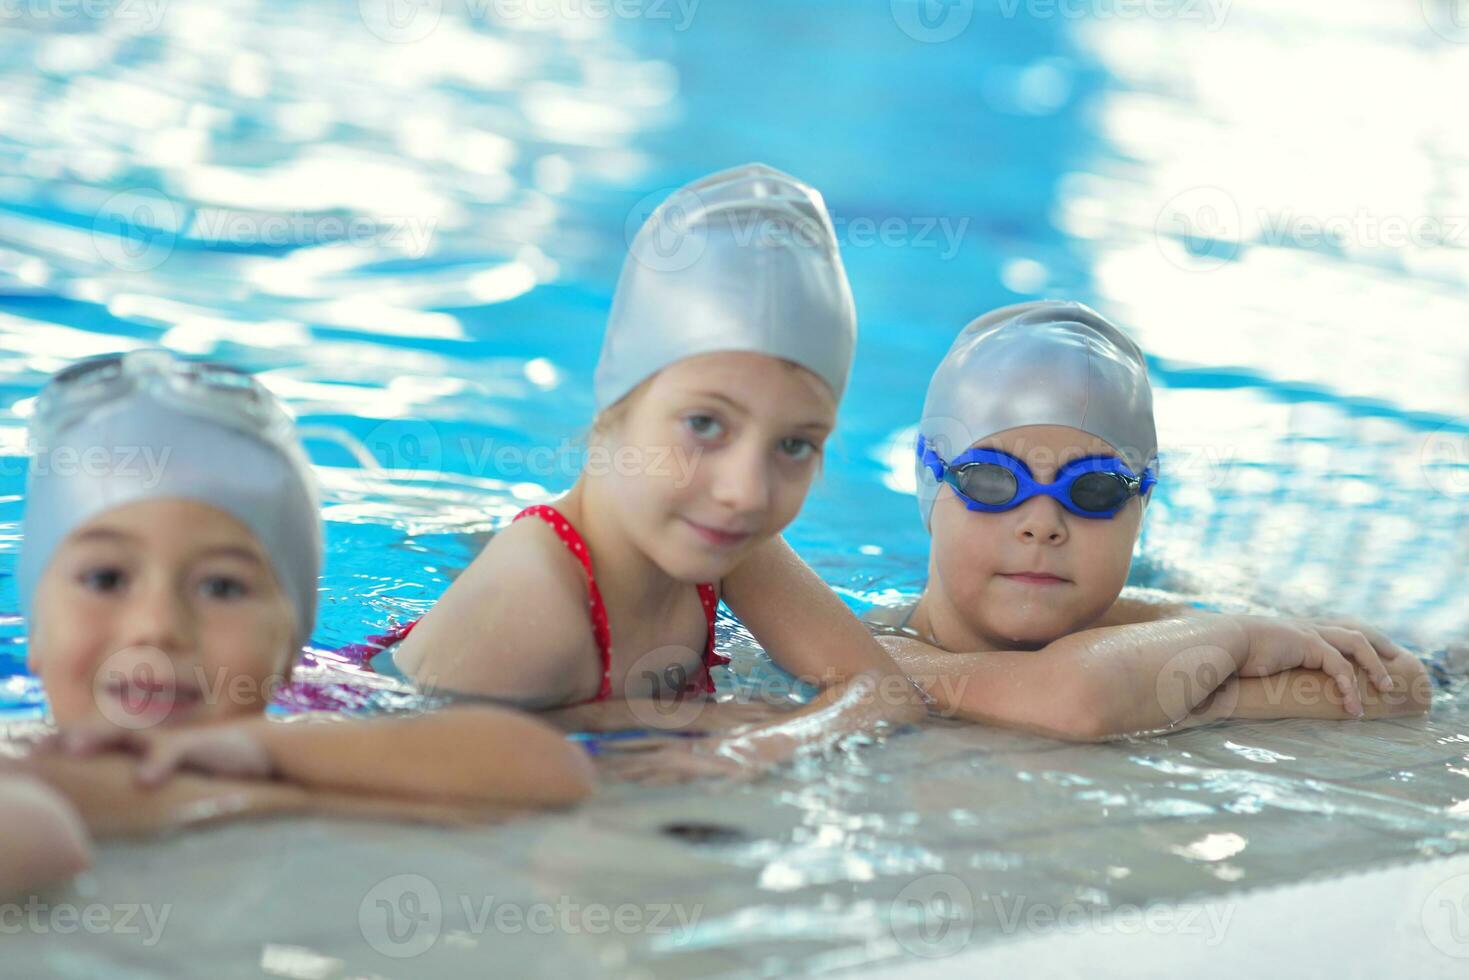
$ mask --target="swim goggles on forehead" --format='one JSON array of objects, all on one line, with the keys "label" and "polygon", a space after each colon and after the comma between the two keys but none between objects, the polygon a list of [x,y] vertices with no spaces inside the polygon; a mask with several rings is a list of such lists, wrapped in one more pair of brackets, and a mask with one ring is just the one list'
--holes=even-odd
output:
[{"label": "swim goggles on forehead", "polygon": [[219,363],[184,360],[165,350],[143,350],[88,359],[61,370],[47,384],[37,399],[32,424],[40,442],[48,441],[44,436],[57,434],[103,407],[143,392],[181,411],[277,441],[290,438],[293,422],[274,395],[247,372]]},{"label": "swim goggles on forehead", "polygon": [[1072,513],[1085,518],[1104,519],[1115,517],[1132,497],[1146,494],[1157,482],[1151,466],[1138,478],[1119,457],[1100,455],[1077,459],[1062,466],[1051,484],[1037,483],[1024,462],[1005,452],[987,448],[970,449],[946,463],[920,434],[917,447],[919,461],[933,472],[935,478],[947,483],[970,511],[999,512],[1008,511],[1039,495],[1051,496]]}]

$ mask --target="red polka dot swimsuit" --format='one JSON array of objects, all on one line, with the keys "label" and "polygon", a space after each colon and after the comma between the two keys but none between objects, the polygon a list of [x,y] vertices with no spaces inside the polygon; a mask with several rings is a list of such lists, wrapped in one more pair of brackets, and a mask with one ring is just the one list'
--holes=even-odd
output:
[{"label": "red polka dot swimsuit", "polygon": [[[590,556],[581,536],[559,511],[548,505],[536,505],[523,510],[512,519],[512,523],[527,517],[537,518],[546,522],[581,564],[587,575],[591,621],[602,664],[602,678],[598,693],[591,701],[605,700],[611,696],[611,643],[607,612],[595,579]],[[707,637],[700,670],[688,683],[685,692],[713,693],[715,688],[710,671],[711,667],[729,663],[728,658],[715,652],[715,625],[717,598],[713,584],[701,583],[696,586],[704,609],[707,623]]]},{"label": "red polka dot swimsuit", "polygon": [[[549,505],[537,505],[525,509],[512,518],[512,523],[526,517],[535,517],[547,523],[581,564],[587,576],[591,622],[602,665],[602,677],[597,695],[585,703],[606,700],[611,696],[611,643],[607,612],[594,576],[590,555],[581,536],[559,511]],[[729,663],[729,658],[715,652],[715,627],[717,596],[713,584],[701,583],[696,586],[704,609],[707,623],[707,636],[700,669],[687,683],[683,693],[714,693],[715,688],[710,671],[712,667]],[[395,627],[387,633],[369,638],[370,651],[380,651],[406,637],[419,620],[414,620]]]}]

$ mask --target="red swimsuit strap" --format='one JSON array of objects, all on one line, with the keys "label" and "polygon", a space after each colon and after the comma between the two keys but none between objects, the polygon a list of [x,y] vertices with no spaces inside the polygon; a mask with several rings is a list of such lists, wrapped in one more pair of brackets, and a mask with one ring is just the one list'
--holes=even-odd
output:
[{"label": "red swimsuit strap", "polygon": [[592,626],[602,665],[602,678],[598,692],[593,701],[603,701],[611,695],[611,653],[610,630],[606,608],[595,580],[590,554],[581,536],[559,511],[548,505],[535,505],[524,509],[512,518],[512,523],[527,517],[539,518],[550,526],[570,552],[581,563],[587,578]]},{"label": "red swimsuit strap", "polygon": [[[594,575],[590,553],[578,531],[556,508],[548,505],[536,505],[524,509],[512,519],[512,523],[526,517],[538,518],[547,523],[582,566],[587,576],[591,621],[603,669],[601,685],[594,701],[606,700],[611,695],[611,654],[610,631],[606,609]],[[690,686],[711,694],[715,689],[709,670],[710,666],[727,664],[729,659],[715,652],[715,622],[718,599],[713,584],[701,583],[696,586],[706,615],[707,631],[701,678],[692,679]]]}]

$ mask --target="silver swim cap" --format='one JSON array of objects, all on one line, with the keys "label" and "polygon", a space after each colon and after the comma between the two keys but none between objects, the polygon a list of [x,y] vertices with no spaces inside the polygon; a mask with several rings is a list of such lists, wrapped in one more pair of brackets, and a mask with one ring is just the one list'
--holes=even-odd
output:
[{"label": "silver swim cap", "polygon": [[23,611],[29,618],[36,585],[57,546],[78,526],[115,506],[159,498],[188,498],[214,506],[237,518],[256,535],[296,613],[295,650],[308,639],[314,625],[323,536],[317,485],[290,416],[272,394],[247,374],[225,366],[183,360],[164,350],[144,350],[84,361],[53,376],[36,401],[29,432],[32,455],[27,476],[23,536],[16,577]]},{"label": "silver swim cap", "polygon": [[759,352],[797,363],[824,379],[839,402],[852,364],[856,334],[855,309],[832,224],[820,193],[791,177],[764,165],[750,164],[704,177],[672,193],[637,231],[620,276],[595,377],[597,411],[604,410],[664,367],[693,355],[729,351]]},{"label": "silver swim cap", "polygon": [[[1021,426],[1049,424],[1074,427],[1108,442],[1138,476],[1157,459],[1157,440],[1145,358],[1139,347],[1119,329],[1083,303],[1045,299],[996,309],[963,328],[931,380],[918,433],[949,459],[990,435]],[[930,469],[915,460],[918,503],[925,527],[930,527],[932,510],[941,485]]]}]

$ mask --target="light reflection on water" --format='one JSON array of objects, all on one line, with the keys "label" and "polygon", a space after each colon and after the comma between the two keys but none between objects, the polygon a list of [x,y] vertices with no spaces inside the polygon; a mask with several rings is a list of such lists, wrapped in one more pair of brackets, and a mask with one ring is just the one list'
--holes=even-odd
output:
[{"label": "light reflection on water", "polygon": [[[297,410],[324,481],[330,552],[307,687],[353,705],[398,706],[329,652],[426,608],[489,534],[525,504],[569,486],[591,405],[589,378],[626,233],[662,188],[743,159],[766,159],[822,186],[837,218],[863,321],[862,351],[827,471],[791,539],[857,605],[909,595],[922,579],[926,543],[911,500],[910,428],[928,375],[960,325],[986,308],[1035,295],[1074,295],[1131,326],[1152,355],[1166,480],[1152,509],[1134,584],[1356,613],[1434,650],[1464,638],[1469,347],[1464,334],[1464,130],[1448,124],[1469,51],[1431,33],[1411,8],[1344,21],[1296,4],[1235,4],[1218,30],[1172,21],[1011,20],[980,3],[975,26],[948,44],[924,45],[901,33],[888,9],[811,2],[705,4],[684,32],[653,20],[508,21],[448,3],[436,28],[417,41],[382,41],[350,9],[291,3],[171,3],[155,31],[115,20],[0,25],[0,453],[0,548],[14,561],[26,408],[44,376],[78,356],[155,343],[247,364]],[[1422,722],[1248,724],[1093,747],[943,723],[749,786],[697,793],[619,788],[580,814],[458,836],[393,827],[390,845],[448,893],[454,889],[700,904],[704,915],[689,935],[578,936],[600,967],[672,976],[733,969],[832,968],[913,951],[902,902],[954,876],[977,943],[1005,936],[1002,900],[1103,907],[1266,884],[1462,849],[1469,810],[1463,686]],[[375,830],[329,825],[294,834],[253,826],[116,852],[103,891],[132,875],[182,897],[179,914],[234,922],[236,942],[292,943],[382,972],[355,932],[247,906],[210,881],[258,882],[262,871],[210,843],[336,862],[298,880],[303,905],[352,914],[373,879]],[[1384,247],[1351,223],[1314,239],[1298,225],[1362,212],[1376,233],[1432,218],[1406,247]],[[743,841],[698,849],[652,832],[676,818],[737,828]],[[742,683],[759,684],[770,671],[736,623],[721,624]],[[546,965],[562,952],[500,936],[502,961]],[[39,691],[18,673],[0,691],[16,715],[35,714]],[[863,239],[862,222],[906,221],[911,240],[889,247]],[[22,623],[1,621],[9,670],[23,664]],[[197,951],[182,943],[164,952],[187,966]],[[146,864],[161,849],[190,860]],[[7,577],[0,610],[17,605]]]}]

